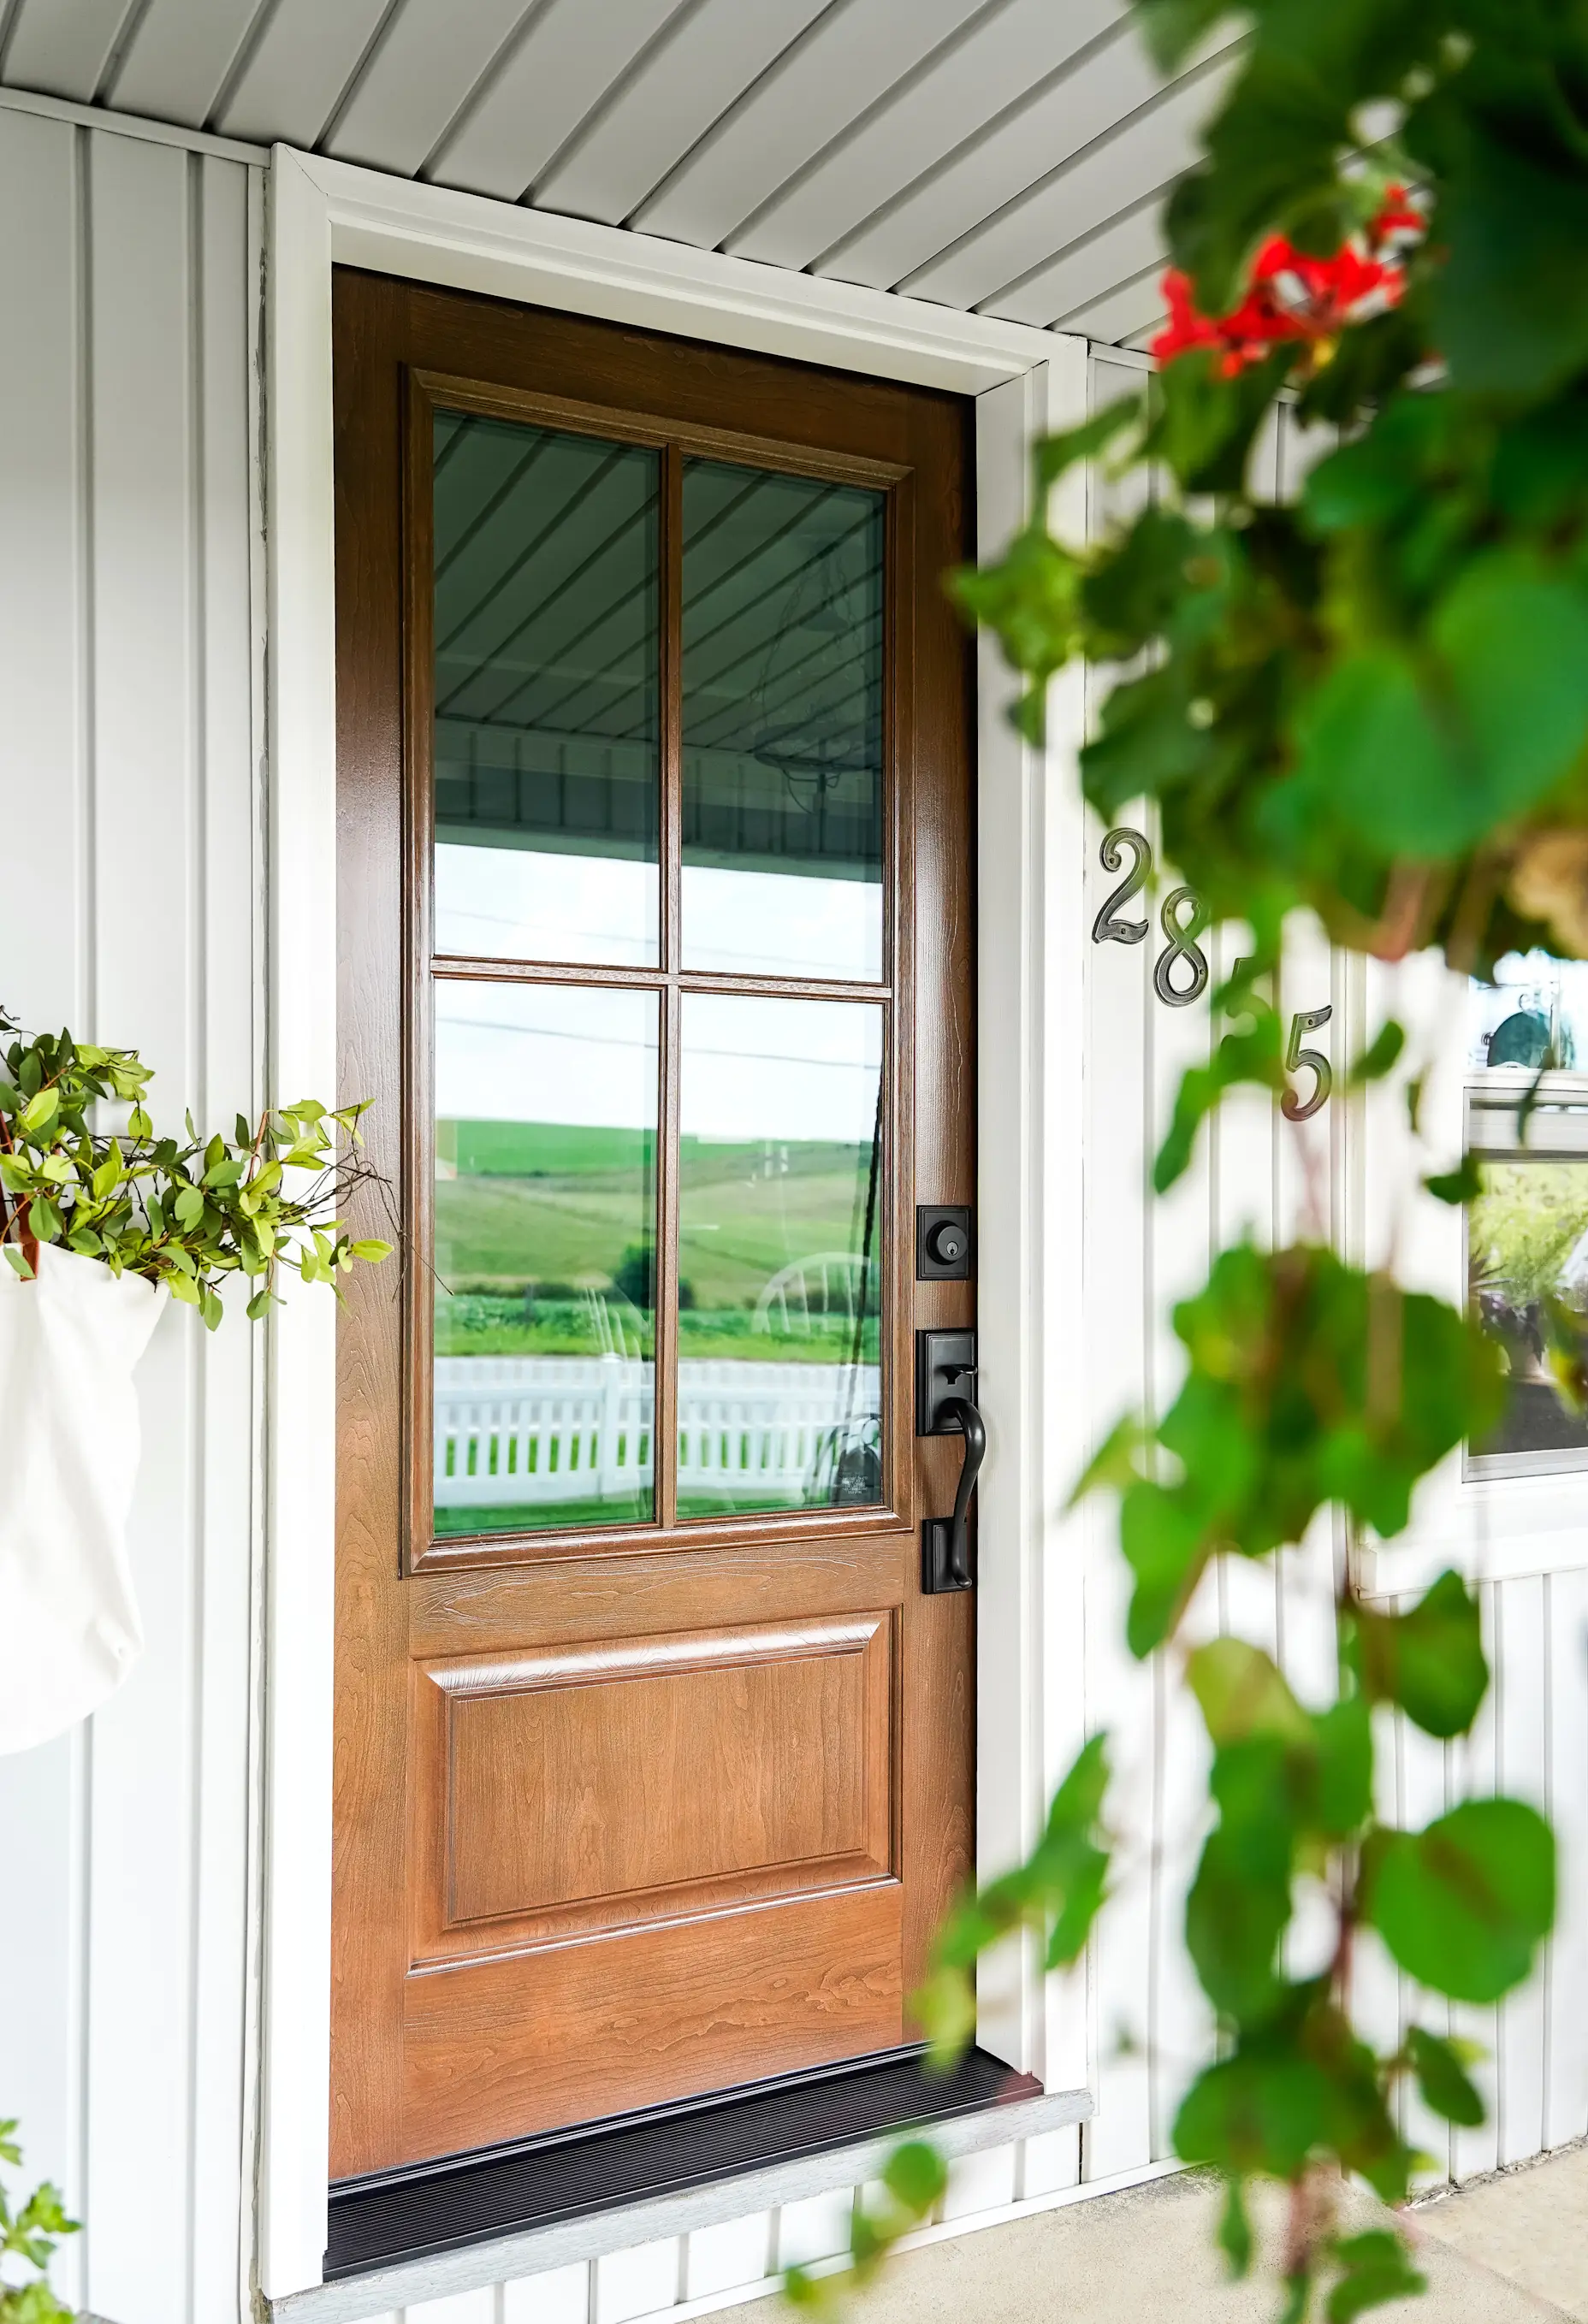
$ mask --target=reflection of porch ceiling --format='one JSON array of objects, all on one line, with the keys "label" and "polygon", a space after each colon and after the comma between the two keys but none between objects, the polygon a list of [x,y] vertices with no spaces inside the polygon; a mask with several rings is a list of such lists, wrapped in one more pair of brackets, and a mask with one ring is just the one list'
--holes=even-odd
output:
[{"label": "reflection of porch ceiling", "polygon": [[1157,324],[1160,195],[1184,166],[1221,68],[1212,58],[1167,86],[1152,73],[1118,0],[0,0],[0,82],[262,143],[278,140],[386,171],[792,268],[1114,343],[1140,343]]}]

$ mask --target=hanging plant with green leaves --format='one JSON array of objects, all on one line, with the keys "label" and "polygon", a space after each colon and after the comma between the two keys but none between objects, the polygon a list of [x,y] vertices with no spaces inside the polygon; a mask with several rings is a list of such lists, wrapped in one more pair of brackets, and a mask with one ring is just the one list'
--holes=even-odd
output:
[{"label": "hanging plant with green leaves", "polygon": [[[16,1275],[31,1279],[41,1246],[53,1246],[165,1286],[214,1329],[223,1317],[221,1286],[239,1274],[252,1286],[246,1314],[257,1321],[280,1301],[275,1284],[282,1271],[333,1285],[357,1261],[379,1262],[392,1248],[381,1239],[350,1237],[330,1213],[374,1174],[359,1160],[357,1123],[365,1103],[331,1110],[311,1100],[264,1111],[254,1124],[237,1115],[233,1137],[200,1138],[189,1113],[183,1139],[157,1135],[144,1101],[152,1073],[134,1051],[81,1043],[64,1032],[12,1040],[0,1054],[0,1250]],[[110,1104],[127,1108],[125,1130],[96,1128],[97,1109]],[[0,1033],[18,1030],[0,1013]]]},{"label": "hanging plant with green leaves", "polygon": [[[60,2191],[52,2183],[43,2181],[15,2205],[0,2181],[0,2324],[70,2324],[72,2310],[55,2297],[48,2280],[49,2266],[60,2238],[78,2231],[78,2223],[67,2216]],[[0,2164],[20,2166],[23,2157],[15,2135],[19,2126],[15,2119],[0,2119]],[[27,2271],[25,2280],[18,2279],[17,2265]]]},{"label": "hanging plant with green leaves", "polygon": [[[1039,738],[1049,678],[1076,658],[1121,669],[1080,763],[1085,797],[1108,825],[1150,800],[1168,857],[1217,920],[1246,931],[1245,958],[1215,992],[1209,1061],[1186,1074],[1152,1179],[1161,1193],[1190,1166],[1205,1120],[1237,1084],[1284,1090],[1281,1027],[1266,996],[1291,913],[1310,909],[1337,944],[1390,962],[1432,946],[1460,973],[1482,975],[1518,947],[1588,955],[1588,12],[1564,0],[1134,0],[1138,27],[1165,72],[1227,25],[1248,35],[1193,168],[1168,201],[1168,323],[1152,385],[1038,449],[1036,513],[1000,562],[952,585],[1028,682],[1016,723]],[[1543,1816],[1519,1800],[1468,1798],[1419,1831],[1390,1827],[1376,1812],[1374,1711],[1387,1706],[1436,1739],[1469,1734],[1489,1686],[1476,1592],[1452,1572],[1399,1614],[1369,1604],[1347,1571],[1336,1609],[1339,1672],[1332,1701],[1302,1702],[1268,1655],[1235,1638],[1197,1641],[1186,1616],[1214,1559],[1269,1560],[1333,1508],[1354,1541],[1401,1532],[1420,1480],[1496,1423],[1504,1393],[1500,1354],[1463,1310],[1307,1242],[1272,1251],[1239,1242],[1173,1314],[1186,1363],[1178,1396],[1157,1422],[1122,1421],[1080,1488],[1118,1496],[1132,1653],[1167,1655],[1195,1698],[1212,1748],[1206,1837],[1186,1907],[1184,1939],[1219,2034],[1173,2126],[1176,2153],[1223,2176],[1223,2247],[1237,2274],[1252,2264],[1248,2188],[1264,2179],[1286,2188],[1284,2324],[1341,2323],[1423,2286],[1395,2222],[1347,2232],[1342,2179],[1403,2204],[1419,2165],[1401,2126],[1408,2085],[1436,2117],[1473,2127],[1485,2116],[1468,2050],[1426,2024],[1387,2053],[1359,2023],[1352,1970],[1364,1931],[1431,1997],[1488,2006],[1526,1980],[1555,1919],[1556,1842]],[[1095,1737],[1060,1788],[1032,1856],[958,1909],[914,2009],[945,2058],[971,2038],[975,1961],[990,1943],[1034,1931],[1051,1969],[1078,1961],[1108,1886],[1107,1741]],[[1046,517],[1050,487],[1079,460],[1156,477],[1137,517],[1090,545],[1054,538]],[[912,2145],[855,2231],[863,2272],[937,2201],[944,2177]],[[1289,500],[1264,496],[1253,452],[1279,402],[1332,443]],[[1357,1086],[1404,1068],[1405,1034],[1388,1022],[1348,1070]],[[1297,1902],[1324,1900],[1333,1940],[1297,1968]],[[1427,1171],[1426,1194],[1460,1205],[1482,1191],[1473,1163]],[[845,2281],[792,2273],[793,2296],[820,2305]],[[1555,1367],[1567,1394],[1583,1383],[1581,1351]],[[1424,1077],[1406,1084],[1415,1133]]]}]

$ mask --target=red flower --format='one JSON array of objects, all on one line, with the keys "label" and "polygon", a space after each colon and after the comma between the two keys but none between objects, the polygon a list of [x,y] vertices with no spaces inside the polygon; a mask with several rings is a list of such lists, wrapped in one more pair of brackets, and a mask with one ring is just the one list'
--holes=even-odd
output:
[{"label": "red flower", "polygon": [[1221,318],[1208,318],[1196,311],[1189,278],[1173,268],[1162,279],[1169,321],[1151,344],[1152,354],[1164,362],[1203,346],[1224,350],[1217,368],[1226,378],[1267,357],[1275,346],[1290,341],[1317,346],[1334,340],[1344,327],[1397,305],[1406,290],[1401,254],[1420,240],[1426,228],[1421,212],[1403,187],[1392,185],[1365,234],[1353,236],[1327,259],[1299,252],[1285,236],[1271,235],[1257,253],[1246,293],[1235,309]]}]

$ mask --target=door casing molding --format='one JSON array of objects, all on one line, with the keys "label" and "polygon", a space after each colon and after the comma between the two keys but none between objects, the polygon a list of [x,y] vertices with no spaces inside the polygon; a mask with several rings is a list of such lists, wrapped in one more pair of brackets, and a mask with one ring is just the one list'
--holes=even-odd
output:
[{"label": "door casing molding", "polygon": [[[340,263],[975,397],[979,554],[994,554],[1029,511],[1031,441],[1086,416],[1085,342],[381,174],[276,146],[270,165],[267,273],[269,1093],[275,1102],[336,1087],[336,713],[331,269]],[[1060,1548],[1062,1496],[1085,1457],[1073,1380],[1085,1355],[1064,1334],[1079,1308],[1082,1196],[1079,1111],[1084,823],[1073,771],[1085,712],[1078,671],[1055,682],[1044,749],[1023,743],[1003,717],[1013,681],[985,638],[978,659],[978,1306],[990,1451],[981,1486],[977,1673],[978,1863],[1000,1870],[1035,1838],[1048,1788],[1083,1740],[1083,1571],[1072,1537]],[[326,2240],[331,1886],[336,1309],[313,1296],[294,1299],[271,1319],[267,1393],[264,1863],[258,2259],[260,2289],[273,2301],[319,2283]],[[1013,1948],[982,1980],[979,2040],[1054,2089],[1088,2080],[1085,2004]],[[1054,493],[1054,519],[1072,539],[1085,538],[1085,475],[1077,470]]]}]

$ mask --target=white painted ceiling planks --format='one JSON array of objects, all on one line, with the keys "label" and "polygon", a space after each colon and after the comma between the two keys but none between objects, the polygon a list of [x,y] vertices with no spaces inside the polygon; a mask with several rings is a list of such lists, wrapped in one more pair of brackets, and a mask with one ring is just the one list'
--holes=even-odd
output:
[{"label": "white painted ceiling planks", "polygon": [[549,208],[615,225],[625,220],[688,152],[827,5],[829,0],[701,0],[658,47],[650,69],[631,78],[535,188],[536,201]]},{"label": "white painted ceiling planks", "polygon": [[91,103],[97,96],[118,35],[133,11],[134,0],[72,0],[72,5],[62,6],[60,0],[23,0],[7,42],[5,80],[49,95],[82,103]]},{"label": "white painted ceiling planks", "polygon": [[1159,311],[1160,198],[1186,163],[1226,63],[1205,61],[1166,88],[1148,64],[1120,0],[0,0],[0,83],[264,143],[280,141],[378,169],[948,305],[1122,342],[1149,331]]},{"label": "white painted ceiling planks", "polygon": [[1055,70],[1073,68],[1099,37],[1107,37],[1121,14],[1121,0],[1074,0],[1059,8],[1050,0],[1006,0],[981,14],[962,40],[950,42],[903,84],[858,134],[847,138],[780,199],[771,200],[752,229],[730,239],[728,248],[779,265],[808,268],[862,234],[869,223],[953,157],[990,134]]},{"label": "white painted ceiling planks", "polygon": [[[201,7],[190,0],[151,0],[100,95],[102,101],[118,109],[198,130],[211,122],[219,97],[260,12],[261,0],[205,0]],[[9,67],[6,78],[21,80]]]},{"label": "white painted ceiling planks", "polygon": [[849,5],[827,12],[745,95],[636,213],[633,223],[640,229],[708,248],[723,244],[929,56],[973,19],[986,14],[986,0],[915,0],[902,12],[898,0],[849,0]]}]

